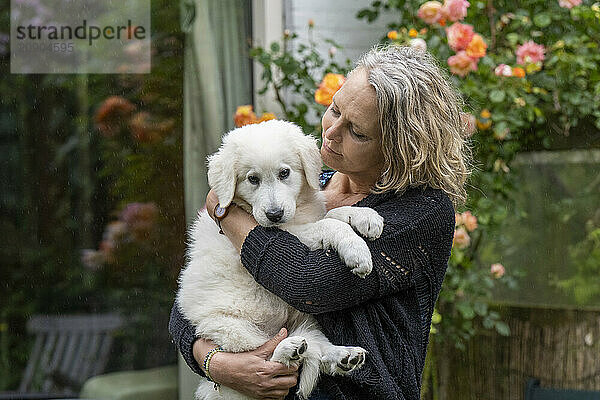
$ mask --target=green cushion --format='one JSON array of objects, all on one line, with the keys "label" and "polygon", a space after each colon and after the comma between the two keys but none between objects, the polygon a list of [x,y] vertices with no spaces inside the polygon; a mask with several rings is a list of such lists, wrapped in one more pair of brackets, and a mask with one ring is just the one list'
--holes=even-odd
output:
[{"label": "green cushion", "polygon": [[85,383],[79,396],[86,399],[105,400],[177,400],[178,396],[178,391],[177,386],[178,382],[177,371],[177,366],[169,366],[144,370],[134,371],[117,372],[102,375],[91,378]]}]

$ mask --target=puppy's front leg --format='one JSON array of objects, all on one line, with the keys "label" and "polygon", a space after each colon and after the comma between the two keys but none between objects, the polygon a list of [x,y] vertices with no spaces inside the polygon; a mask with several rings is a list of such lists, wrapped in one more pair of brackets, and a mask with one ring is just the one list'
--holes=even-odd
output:
[{"label": "puppy's front leg", "polygon": [[339,220],[348,224],[362,235],[371,240],[378,238],[382,233],[384,224],[384,220],[374,209],[367,207],[361,207],[343,206],[329,210],[325,217]]},{"label": "puppy's front leg", "polygon": [[372,271],[372,262],[370,250],[363,239],[355,233],[353,229],[348,224],[336,219],[326,218],[313,223],[300,226],[296,226],[288,231],[298,237],[301,242],[308,246],[311,250],[331,248],[337,252],[341,260],[351,269],[353,273],[363,278]]}]

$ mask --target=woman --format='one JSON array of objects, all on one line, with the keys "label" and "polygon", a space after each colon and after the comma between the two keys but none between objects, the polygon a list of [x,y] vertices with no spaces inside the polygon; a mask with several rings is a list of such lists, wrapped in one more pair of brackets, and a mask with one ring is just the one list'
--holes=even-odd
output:
[{"label": "woman", "polygon": [[[368,243],[373,259],[374,271],[362,281],[325,250],[310,251],[292,235],[282,230],[264,228],[240,208],[234,206],[221,222],[222,230],[241,253],[242,263],[259,283],[299,310],[313,314],[333,344],[361,346],[369,352],[363,368],[347,376],[322,376],[314,399],[419,399],[421,382],[433,309],[442,284],[452,244],[454,228],[454,205],[465,200],[464,186],[468,173],[468,150],[461,132],[460,98],[428,53],[405,47],[376,47],[361,58],[323,116],[321,155],[324,163],[336,172],[323,172],[322,183],[328,209],[350,205],[374,208],[385,220],[384,232],[379,239]],[[271,352],[286,335],[284,331],[255,351],[244,353],[217,353],[211,359],[209,371],[215,381],[258,398],[283,398],[296,383],[297,370],[267,361]],[[185,359],[194,371],[202,373],[198,365],[216,344],[193,336],[193,329],[174,306],[170,330]],[[206,209],[213,210],[219,199],[209,192]]]}]

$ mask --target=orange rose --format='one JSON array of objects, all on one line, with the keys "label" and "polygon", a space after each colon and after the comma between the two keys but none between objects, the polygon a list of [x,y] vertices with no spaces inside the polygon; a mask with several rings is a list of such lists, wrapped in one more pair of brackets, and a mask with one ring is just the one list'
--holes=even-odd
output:
[{"label": "orange rose", "polygon": [[454,233],[453,246],[455,246],[459,249],[463,249],[468,247],[470,244],[470,237],[467,232],[463,227],[460,227],[456,229]]},{"label": "orange rose", "polygon": [[99,130],[102,135],[108,138],[114,137],[123,127],[127,119],[137,107],[128,100],[120,96],[110,96],[99,107],[94,117],[97,129]]},{"label": "orange rose", "polygon": [[416,29],[412,28],[411,28],[408,33],[408,35],[412,38],[414,38],[418,36],[418,31]]},{"label": "orange rose", "polygon": [[428,24],[432,24],[440,21],[442,17],[441,8],[442,10],[442,4],[437,1],[428,1],[421,5],[417,13],[418,17]]},{"label": "orange rose", "polygon": [[253,105],[245,105],[243,106],[238,106],[234,115],[234,122],[237,128],[246,125],[255,123],[258,121],[256,116],[253,110]]},{"label": "orange rose", "polygon": [[315,101],[319,104],[329,106],[332,102],[333,95],[339,90],[344,83],[346,79],[343,75],[339,74],[330,73],[326,74],[315,93]]},{"label": "orange rose", "polygon": [[131,117],[129,121],[129,127],[131,131],[131,136],[140,143],[154,143],[166,136],[173,130],[175,123],[174,119],[159,120],[148,112],[138,112]]},{"label": "orange rose", "polygon": [[478,129],[482,130],[486,130],[490,128],[492,124],[491,114],[489,110],[487,109],[483,109],[480,114],[480,118],[477,119],[477,125]]},{"label": "orange rose", "polygon": [[486,55],[487,45],[483,39],[479,34],[474,34],[472,39],[468,46],[467,45],[466,51],[467,55],[473,58],[480,58]]},{"label": "orange rose", "polygon": [[477,218],[473,215],[472,215],[470,211],[466,211],[462,213],[462,220],[463,224],[467,230],[467,231],[471,232],[475,230],[478,226]]},{"label": "orange rose", "polygon": [[477,61],[467,55],[465,51],[459,51],[456,55],[449,57],[447,61],[451,72],[462,77],[466,76],[469,72],[477,70]]},{"label": "orange rose", "polygon": [[260,119],[257,121],[258,123],[270,120],[272,120],[276,119],[276,117],[274,113],[266,112],[268,113],[263,113]]},{"label": "orange rose", "polygon": [[388,39],[392,40],[396,40],[398,37],[398,32],[395,30],[391,30],[393,31],[389,31],[387,34]]},{"label": "orange rose", "polygon": [[525,77],[525,71],[523,68],[519,67],[515,67],[512,69],[513,77],[521,78]]},{"label": "orange rose", "polygon": [[462,225],[462,214],[458,213],[455,213],[455,226],[458,227],[460,225]]},{"label": "orange rose", "polygon": [[466,49],[473,39],[474,35],[473,26],[456,22],[446,29],[447,38],[449,47],[456,52]]}]

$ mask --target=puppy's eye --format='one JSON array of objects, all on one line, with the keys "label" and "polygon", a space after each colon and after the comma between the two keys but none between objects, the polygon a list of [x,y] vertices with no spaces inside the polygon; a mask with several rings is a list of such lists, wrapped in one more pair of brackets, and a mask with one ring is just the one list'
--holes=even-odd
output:
[{"label": "puppy's eye", "polygon": [[260,183],[260,179],[257,176],[251,175],[247,177],[247,178],[250,183],[254,185],[258,185]]},{"label": "puppy's eye", "polygon": [[282,169],[279,173],[279,179],[282,180],[288,178],[290,173],[290,169],[286,168],[284,169]]}]

